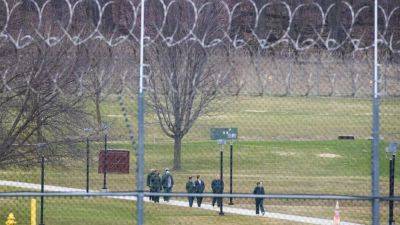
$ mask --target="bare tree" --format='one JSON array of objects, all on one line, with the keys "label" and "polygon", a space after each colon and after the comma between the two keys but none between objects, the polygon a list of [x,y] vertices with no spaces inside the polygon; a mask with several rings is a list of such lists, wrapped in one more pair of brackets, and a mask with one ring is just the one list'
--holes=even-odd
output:
[{"label": "bare tree", "polygon": [[234,54],[229,54],[229,65],[232,69],[229,78],[228,93],[233,96],[238,97],[244,88],[247,82],[246,79],[247,73],[247,69],[246,62],[243,62],[243,57],[247,57],[246,53],[242,53],[238,51],[234,50]]},{"label": "bare tree", "polygon": [[261,68],[263,63],[262,60],[265,59],[265,54],[263,54],[261,49],[256,49],[258,50],[254,53],[250,55],[252,63],[253,67],[254,65],[254,70],[256,77],[257,81],[258,91],[257,95],[260,96],[264,96],[268,90],[268,82],[267,75]]},{"label": "bare tree", "polygon": [[[72,45],[64,44],[52,48],[37,43],[23,49],[15,49],[11,46],[0,46],[2,54],[0,58],[2,66],[1,70],[2,80],[0,88],[0,165],[21,164],[32,162],[35,157],[35,148],[26,148],[40,142],[50,143],[61,142],[71,136],[76,135],[82,122],[78,120],[86,118],[82,109],[81,98],[75,94],[77,85],[73,69],[75,49]],[[49,156],[58,157],[67,154],[55,148],[50,148]]]},{"label": "bare tree", "polygon": [[361,86],[359,80],[360,82],[360,75],[355,66],[357,62],[356,60],[352,58],[353,59],[349,59],[344,62],[344,65],[346,69],[346,74],[347,72],[350,78],[350,85],[351,89],[350,94],[351,97],[356,97],[357,93]]},{"label": "bare tree", "polygon": [[100,129],[102,125],[103,121],[101,111],[101,104],[107,97],[111,93],[113,85],[114,80],[114,63],[112,59],[113,55],[110,47],[101,45],[101,43],[96,41],[92,41],[78,47],[79,63],[78,61],[76,65],[76,69],[82,77],[83,83],[83,87],[85,90],[89,100],[93,102],[95,111],[94,115],[98,128]]},{"label": "bare tree", "polygon": [[305,74],[306,78],[306,83],[305,81],[306,85],[305,84],[306,88],[304,95],[305,96],[307,97],[311,95],[311,92],[314,87],[315,83],[314,79],[313,74],[314,73],[310,72],[307,77],[307,74]]},{"label": "bare tree", "polygon": [[[174,140],[174,157],[173,168],[177,170],[181,169],[181,148],[182,140],[192,127],[197,119],[206,112],[209,105],[217,96],[219,91],[225,84],[230,69],[227,60],[228,51],[224,46],[208,48],[204,46],[215,40],[224,36],[221,26],[224,22],[218,18],[224,6],[215,2],[209,2],[205,4],[196,21],[192,20],[194,12],[192,5],[185,1],[179,1],[179,4],[175,4],[170,8],[170,12],[163,27],[162,36],[146,49],[147,59],[151,68],[148,83],[150,104],[157,116],[163,131],[166,135]],[[160,12],[156,12],[157,7],[152,7],[153,11],[149,11],[148,31],[157,30],[152,28],[156,27],[160,18]],[[194,23],[197,25],[194,31],[197,37],[202,37],[203,43],[193,40],[187,40],[179,42],[188,32]],[[207,2],[200,1],[199,4]]]},{"label": "bare tree", "polygon": [[226,74],[219,72],[217,60],[213,60],[215,54],[208,51],[195,42],[188,42],[179,46],[169,47],[162,44],[153,45],[151,57],[152,72],[149,77],[150,97],[150,104],[157,116],[163,131],[166,135],[174,140],[174,159],[173,168],[177,170],[181,168],[181,146],[182,140],[192,127],[199,116],[205,113],[209,105],[217,96],[218,92],[225,84],[227,78]]},{"label": "bare tree", "polygon": [[285,87],[285,91],[284,96],[290,96],[292,93],[292,88],[293,72],[293,66],[294,60],[293,62],[292,58],[289,58],[289,70],[287,74],[286,75],[285,83],[286,83]]},{"label": "bare tree", "polygon": [[336,81],[336,73],[331,73],[333,74],[328,74],[328,77],[330,90],[328,94],[329,97],[331,97],[335,95]]}]

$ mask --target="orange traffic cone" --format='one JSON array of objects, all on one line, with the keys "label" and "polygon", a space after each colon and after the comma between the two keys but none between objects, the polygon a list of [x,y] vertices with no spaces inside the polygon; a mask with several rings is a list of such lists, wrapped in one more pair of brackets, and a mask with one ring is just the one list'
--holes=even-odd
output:
[{"label": "orange traffic cone", "polygon": [[339,203],[337,200],[335,208],[333,221],[333,225],[340,225],[340,214],[339,207]]}]

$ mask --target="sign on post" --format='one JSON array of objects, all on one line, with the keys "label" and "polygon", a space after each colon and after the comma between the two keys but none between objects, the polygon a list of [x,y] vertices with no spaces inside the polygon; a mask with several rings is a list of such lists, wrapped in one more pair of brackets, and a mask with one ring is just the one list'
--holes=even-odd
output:
[{"label": "sign on post", "polygon": [[211,128],[211,139],[214,140],[233,140],[237,139],[238,135],[238,128]]},{"label": "sign on post", "polygon": [[104,172],[107,167],[107,173],[109,173],[128,174],[129,170],[130,152],[125,150],[111,150],[111,149],[107,151],[107,158],[106,156],[107,162],[105,159],[105,151],[100,151],[99,156],[99,162],[98,173],[104,173]]}]

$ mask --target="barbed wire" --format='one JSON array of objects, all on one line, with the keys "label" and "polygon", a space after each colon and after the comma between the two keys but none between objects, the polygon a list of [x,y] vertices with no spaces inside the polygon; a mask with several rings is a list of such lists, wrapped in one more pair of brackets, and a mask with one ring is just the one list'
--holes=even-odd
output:
[{"label": "barbed wire", "polygon": [[[249,44],[249,40],[254,40],[261,49],[270,49],[282,43],[288,44],[298,51],[305,51],[317,45],[321,46],[328,51],[334,51],[350,43],[354,52],[367,50],[374,46],[372,42],[368,43],[368,31],[356,31],[357,24],[361,23],[372,6],[363,6],[358,8],[346,1],[331,4],[326,8],[315,2],[300,4],[294,7],[283,1],[274,1],[259,5],[254,0],[245,0],[232,5],[225,1],[199,3],[191,0],[176,0],[172,1],[160,0],[154,0],[159,6],[158,11],[161,22],[157,25],[151,18],[147,18],[146,24],[145,45],[151,45],[154,41],[159,40],[170,46],[178,45],[187,41],[195,41],[205,48],[210,48],[223,43],[229,43],[236,48],[240,48]],[[98,0],[79,0],[74,2],[70,0],[58,0],[58,10],[64,12],[64,21],[54,21],[54,9],[50,6],[57,0],[48,0],[40,5],[35,0],[21,1],[11,4],[6,0],[0,0],[0,18],[4,18],[0,28],[0,36],[1,42],[10,42],[18,49],[24,48],[38,41],[42,41],[51,47],[57,45],[66,39],[75,45],[79,45],[94,39],[105,42],[108,46],[115,46],[125,43],[139,42],[138,21],[140,4],[130,0],[112,1],[103,4]],[[394,33],[397,28],[395,23],[400,15],[399,6],[389,10],[379,6],[380,20],[379,43],[393,53],[400,53],[398,35]],[[220,37],[210,33],[199,34],[196,30],[204,13],[213,4],[220,4],[221,8],[219,19],[213,23],[224,24],[221,28]],[[117,4],[125,4],[125,16],[130,18],[126,25],[127,33],[123,34],[115,29],[111,32],[104,28],[108,13]],[[186,6],[185,10],[190,12],[185,23],[189,23],[184,35],[177,36],[176,31],[168,34],[164,28],[171,23],[170,18],[177,4],[182,4]],[[340,24],[339,29],[346,35],[340,39],[334,38],[334,27],[329,27],[329,18],[340,4],[342,8],[340,15],[346,18],[347,24]],[[234,26],[236,15],[242,15],[245,11],[249,16],[247,38],[235,30]],[[275,15],[284,15],[279,17],[282,27],[278,31],[271,29],[261,32],[272,20],[266,11],[274,9]],[[311,15],[306,21],[310,23],[307,31],[303,30],[297,31],[296,21],[301,20],[307,13]],[[82,13],[90,5],[92,13],[90,26],[80,18]],[[30,4],[30,13],[20,14],[18,12],[29,6],[25,6]],[[176,21],[175,28],[179,30],[180,22]],[[147,29],[150,24],[156,28]],[[149,34],[150,29],[154,34]],[[148,0],[145,7],[149,4]]]},{"label": "barbed wire", "polygon": [[[204,1],[200,3],[193,0],[146,0],[147,11],[152,7],[157,8],[157,19],[150,12],[147,16],[145,42],[147,48],[159,41],[169,47],[173,47],[189,42],[194,42],[204,49],[214,49],[227,44],[235,50],[243,49],[247,46],[254,45],[261,50],[277,49],[282,52],[282,57],[293,57],[294,54],[285,55],[293,49],[299,52],[305,52],[317,46],[328,54],[350,44],[351,54],[362,51],[367,51],[374,46],[367,31],[357,31],[360,22],[364,22],[372,6],[356,6],[344,1],[323,6],[315,2],[300,4],[293,6],[284,1],[272,1],[261,5],[252,0],[244,0],[230,5],[228,1],[219,0],[214,2]],[[82,45],[92,41],[102,41],[107,46],[116,48],[120,45],[129,44],[138,45],[138,23],[140,4],[132,0],[111,1],[104,3],[99,0],[57,0],[59,11],[65,12],[62,19],[57,20],[51,6],[56,0],[47,0],[39,4],[36,0],[18,1],[12,4],[7,0],[0,0],[0,44],[11,43],[16,49],[23,50],[37,42],[45,43],[48,47],[55,47],[66,41],[76,46]],[[394,54],[400,53],[400,38],[400,34],[396,25],[400,16],[400,5],[389,9],[379,6],[380,18],[379,43],[385,49]],[[67,68],[50,75],[46,92],[68,97],[71,93],[81,96],[91,93],[87,78],[92,68],[89,66],[74,72],[75,92],[64,90],[61,83]],[[36,79],[35,75],[23,77],[21,82],[15,82],[16,66],[12,65],[0,67],[0,94],[11,96],[25,87],[37,95],[42,91],[40,86],[36,86],[31,81]],[[115,4],[123,4],[128,7],[126,14],[130,18],[127,34],[123,34],[116,28],[112,32],[104,28],[107,19],[107,12],[113,8]],[[259,67],[265,63],[256,57],[250,62],[255,71],[253,75],[265,86],[270,85],[277,76],[267,69]],[[219,27],[217,35],[206,29],[201,35],[197,29],[203,25],[206,8],[216,6],[211,4],[220,4],[217,19],[210,22]],[[291,80],[293,76],[291,65],[288,71],[282,70],[279,76],[285,77],[280,88],[291,94]],[[122,90],[127,86],[135,89],[133,83],[125,82],[128,73],[126,68],[122,68],[125,72],[108,71],[114,78],[121,81]],[[333,28],[329,20],[339,3],[342,9],[340,12],[346,21]],[[184,17],[186,22],[170,19],[179,3],[187,13]],[[307,94],[315,85],[315,74],[303,71],[308,89]],[[357,72],[355,76],[346,79],[354,84],[354,96],[363,84],[359,84],[360,77]],[[94,11],[89,22],[79,17],[87,7]],[[328,76],[332,96],[335,92],[336,74]],[[271,26],[276,15],[280,15],[281,30],[277,30]],[[101,86],[110,80],[102,78],[106,72],[100,70],[98,74]],[[334,38],[335,29],[339,29],[343,37],[336,39]],[[125,120],[130,131],[130,137],[134,136],[126,115]],[[232,59],[227,63],[229,72],[233,69]],[[122,111],[125,115],[121,92],[119,96]],[[239,82],[243,83],[248,82],[239,76]],[[247,28],[235,28],[238,24]],[[296,24],[304,17],[306,21]],[[353,69],[353,63],[346,66]],[[237,18],[247,20],[237,22]],[[24,10],[25,14],[18,12]]]}]

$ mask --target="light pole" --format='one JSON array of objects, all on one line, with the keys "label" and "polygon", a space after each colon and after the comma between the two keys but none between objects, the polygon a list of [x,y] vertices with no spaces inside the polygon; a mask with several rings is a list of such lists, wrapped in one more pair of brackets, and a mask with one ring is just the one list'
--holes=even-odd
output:
[{"label": "light pole", "polygon": [[[390,172],[389,179],[389,197],[393,197],[394,195],[394,189],[395,169],[395,159],[397,150],[397,146],[398,144],[394,142],[391,142],[387,148],[386,151],[390,156],[389,171]],[[395,223],[394,217],[393,214],[394,209],[393,200],[389,200],[389,219],[388,224],[390,225],[394,225]]]},{"label": "light pole", "polygon": [[[230,141],[230,194],[233,194],[233,143],[236,138],[237,140],[238,134],[238,129],[236,128],[229,128],[227,133],[227,137]],[[230,197],[229,205],[233,205],[233,199],[234,198]]]},{"label": "light pole", "polygon": [[[45,168],[45,163],[44,150],[46,146],[46,144],[44,143],[38,143],[37,146],[37,151],[40,158],[41,168],[41,193],[43,194],[44,192],[44,186]],[[42,195],[40,198],[41,202],[40,203],[40,224],[38,225],[44,225],[44,196]]]},{"label": "light pole", "polygon": [[89,137],[92,130],[91,128],[85,128],[84,130],[86,134],[86,193],[89,193],[89,186],[90,178],[89,180],[90,163],[90,142]]},{"label": "light pole", "polygon": [[107,144],[108,132],[109,127],[105,124],[103,124],[104,140],[104,159],[103,164],[104,168],[103,173],[103,186],[102,190],[103,192],[107,192],[108,191],[107,184],[107,169],[108,171],[107,164],[107,158],[108,148]]},{"label": "light pole", "polygon": [[[230,140],[230,189],[229,191],[231,195],[233,192],[233,141],[237,139],[238,135],[238,128],[211,128],[210,131],[210,135],[212,140],[217,140],[217,141],[220,146],[220,180],[222,184],[220,185],[224,186],[223,177],[223,145],[227,144],[226,143],[226,140]],[[221,196],[220,201],[220,211],[219,215],[224,215],[223,210],[223,199]],[[229,196],[230,202],[229,200],[229,205],[233,205],[233,198]]]},{"label": "light pole", "polygon": [[[224,185],[223,178],[223,157],[224,147],[222,147],[226,144],[226,140],[222,139],[218,141],[220,146],[220,175],[221,189]],[[223,198],[221,197],[219,198],[220,206],[220,210],[219,215],[222,216],[224,215],[223,208]],[[221,194],[223,193],[223,189],[222,188]]]},{"label": "light pole", "polygon": [[[234,193],[233,192],[233,142],[231,139],[230,144],[230,194]],[[230,197],[229,205],[233,205],[234,204],[233,201],[233,199],[234,198]]]}]

